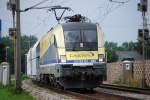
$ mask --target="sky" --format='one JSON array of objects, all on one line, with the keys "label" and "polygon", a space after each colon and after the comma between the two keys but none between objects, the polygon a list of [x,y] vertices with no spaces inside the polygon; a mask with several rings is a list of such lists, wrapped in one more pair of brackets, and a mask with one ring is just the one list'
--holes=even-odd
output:
[{"label": "sky", "polygon": [[[104,33],[104,37],[105,41],[110,41],[117,42],[118,44],[128,41],[126,42],[133,41],[137,41],[138,28],[142,28],[142,21],[141,12],[137,11],[137,3],[141,0],[129,0],[130,1],[128,2],[123,4],[113,3],[108,0],[47,0],[46,2],[38,6],[41,6],[39,7],[48,6],[53,6],[58,5],[70,7],[73,11],[71,12],[67,12],[63,15],[65,16],[70,15],[79,14],[83,15],[89,18],[92,22],[97,23],[99,23]],[[45,33],[50,30],[50,28],[56,25],[58,21],[56,21],[53,13],[45,9],[41,9],[43,10],[30,10],[26,12],[22,12],[21,15],[21,34],[24,35],[34,35],[39,38]],[[0,18],[2,21],[2,36],[4,36],[8,35],[8,28],[12,27],[12,15],[11,11],[7,10],[6,3],[9,0],[0,0]],[[21,4],[21,9],[24,9],[32,6],[44,0],[20,0]],[[150,9],[148,9],[148,12],[147,17],[150,17]],[[128,1],[128,0],[117,0],[120,1]],[[148,20],[148,24],[150,22],[149,18]],[[150,3],[149,1],[149,5],[150,7]]]}]

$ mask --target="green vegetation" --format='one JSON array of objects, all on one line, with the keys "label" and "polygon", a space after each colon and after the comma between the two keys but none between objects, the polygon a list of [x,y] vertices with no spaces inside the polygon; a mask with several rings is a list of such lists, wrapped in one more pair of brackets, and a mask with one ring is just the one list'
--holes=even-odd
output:
[{"label": "green vegetation", "polygon": [[[8,47],[7,50],[7,61],[9,62],[11,69],[10,68],[12,74],[14,71],[14,49],[13,40],[10,40],[9,37],[2,37],[0,40],[0,49],[1,47],[0,52],[0,63],[4,61],[6,61],[6,47]],[[34,36],[27,36],[25,35],[21,37],[21,56],[22,72],[25,72],[25,60],[26,62],[25,58],[25,54],[28,52],[29,48],[33,46],[37,40],[38,39]]]},{"label": "green vegetation", "polygon": [[114,42],[110,42],[106,41],[105,43],[105,47],[107,54],[107,60],[109,63],[112,62],[116,62],[118,60],[118,56],[116,55],[116,51],[135,51],[133,50],[137,51],[138,45],[137,47],[137,43],[130,41],[132,42],[125,42],[121,44],[123,45],[119,46],[118,45],[118,44]]},{"label": "green vegetation", "polygon": [[[141,55],[142,53],[141,49],[142,51],[142,49],[138,42],[134,42],[130,41],[131,42],[126,42],[122,43],[119,47],[118,44],[114,42],[110,42],[106,41],[105,43],[105,47],[107,54],[107,61],[109,62],[113,62],[117,61],[118,58],[116,54],[116,51],[136,51],[140,53]],[[145,45],[145,57],[146,59],[150,59],[150,45]]]},{"label": "green vegetation", "polygon": [[25,74],[21,73],[21,80],[26,80],[30,78]]},{"label": "green vegetation", "polygon": [[112,42],[108,42],[106,41],[105,43],[105,47],[107,55],[107,61],[109,62],[113,62],[117,61],[118,58],[115,52],[116,51],[118,47],[117,48],[117,43]]},{"label": "green vegetation", "polygon": [[[19,91],[18,92],[15,88],[15,80],[12,80],[10,85],[6,86],[2,86],[0,83],[0,100],[35,100],[29,93],[23,90]],[[26,77],[28,76],[22,73],[21,76],[21,80],[25,80],[30,78]],[[12,76],[13,78],[15,77],[13,76]]]},{"label": "green vegetation", "polygon": [[5,59],[5,48],[4,50],[5,46],[4,44],[0,42],[0,63],[4,61]]},{"label": "green vegetation", "polygon": [[[34,99],[29,93],[22,90],[23,91],[16,91],[15,89],[15,85],[14,76],[12,76],[13,80],[14,81],[11,81],[12,84],[8,86],[3,87],[5,86],[0,85],[0,100],[34,100]],[[7,50],[7,60],[10,64],[10,69],[12,74],[13,73],[14,67],[14,54],[13,41],[8,38],[10,37],[2,37],[0,40],[0,63],[6,61],[6,47],[8,47]],[[25,55],[28,51],[31,46],[33,46],[33,45],[37,40],[37,38],[33,36],[29,37],[31,36],[22,36],[21,39],[21,60],[22,72],[25,72],[24,69],[25,71]],[[21,75],[21,79],[24,80],[25,80],[29,78],[24,74],[22,73]]]},{"label": "green vegetation", "polygon": [[5,87],[1,85],[0,86],[0,100],[34,100],[34,98],[27,92],[23,91],[23,90],[19,92],[15,90],[15,89],[14,85],[10,85]]}]

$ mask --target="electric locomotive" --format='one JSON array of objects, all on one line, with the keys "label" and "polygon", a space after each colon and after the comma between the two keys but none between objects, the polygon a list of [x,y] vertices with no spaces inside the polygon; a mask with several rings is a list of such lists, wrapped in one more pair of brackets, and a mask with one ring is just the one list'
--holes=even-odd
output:
[{"label": "electric locomotive", "polygon": [[[100,84],[101,84],[104,79],[105,76],[106,78],[106,68],[105,57],[104,38],[103,40],[104,35],[99,25],[94,23],[88,22],[85,21],[85,17],[84,17],[80,15],[75,15],[71,17],[66,17],[67,21],[66,23],[62,23],[55,26],[55,27],[51,28],[51,30],[41,37],[32,50],[37,54],[33,54],[36,56],[31,58],[28,62],[32,61],[31,59],[35,58],[37,59],[34,65],[36,65],[29,69],[36,70],[34,75],[32,75],[31,70],[30,70],[29,74],[33,79],[48,83],[53,86],[67,88],[65,89],[72,88],[87,88],[92,89],[96,87]],[[30,55],[30,52],[28,52],[28,55]]]}]

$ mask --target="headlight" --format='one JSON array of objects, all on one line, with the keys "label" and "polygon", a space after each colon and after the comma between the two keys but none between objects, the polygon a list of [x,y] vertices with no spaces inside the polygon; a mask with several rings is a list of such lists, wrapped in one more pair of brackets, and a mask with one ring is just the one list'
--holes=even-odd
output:
[{"label": "headlight", "polygon": [[99,54],[99,62],[104,62],[104,57],[105,59],[104,55],[105,54]]},{"label": "headlight", "polygon": [[66,62],[66,55],[60,55],[60,59],[62,63]]},{"label": "headlight", "polygon": [[100,60],[98,61],[103,62],[103,59],[101,58],[98,59]]}]

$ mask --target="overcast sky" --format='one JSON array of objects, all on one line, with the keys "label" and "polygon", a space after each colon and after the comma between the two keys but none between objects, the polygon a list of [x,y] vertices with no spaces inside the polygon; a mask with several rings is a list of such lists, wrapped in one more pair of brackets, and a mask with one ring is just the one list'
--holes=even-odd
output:
[{"label": "overcast sky", "polygon": [[[105,35],[105,40],[109,41],[113,41],[119,43],[119,44],[126,41],[137,41],[137,29],[141,27],[141,22],[142,24],[141,17],[141,13],[137,11],[137,3],[141,0],[129,0],[129,2],[124,4],[119,4],[113,3],[108,0],[50,0],[40,5],[41,6],[53,6],[58,5],[70,7],[73,9],[73,12],[66,12],[64,16],[68,15],[81,14],[91,19],[91,21],[95,23],[99,23]],[[46,10],[29,10],[31,11],[21,13],[21,29],[22,35],[34,35],[38,37],[38,38],[48,31],[51,27],[57,24],[57,21],[56,21],[53,13]],[[4,36],[8,35],[8,28],[12,26],[12,17],[11,12],[7,10],[6,3],[9,0],[0,0],[0,18],[2,21],[2,36]],[[43,0],[21,0],[21,9],[24,9],[38,3]],[[128,1],[126,0],[119,0],[122,1]],[[148,18],[148,24],[150,20]],[[149,1],[149,5],[150,7],[150,3]],[[148,17],[150,17],[149,14]]]}]

